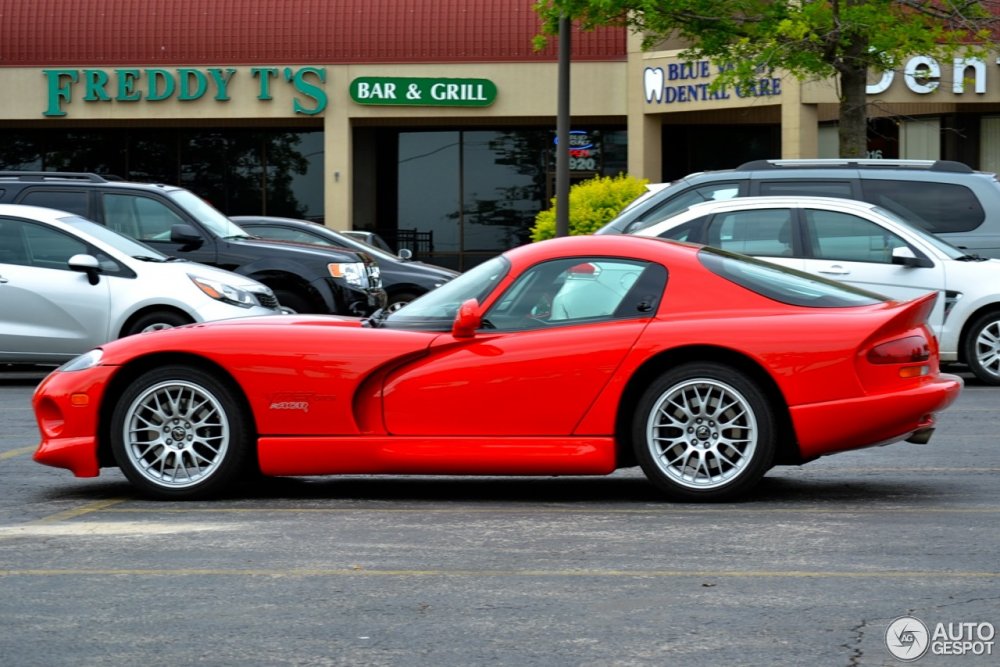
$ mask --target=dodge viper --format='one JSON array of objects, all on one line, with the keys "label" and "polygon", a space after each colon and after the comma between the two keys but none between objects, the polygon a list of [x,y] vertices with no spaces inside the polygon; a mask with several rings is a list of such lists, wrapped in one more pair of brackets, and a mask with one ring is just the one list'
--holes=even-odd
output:
[{"label": "dodge viper", "polygon": [[840,451],[904,441],[926,444],[935,426],[935,415],[957,399],[963,380],[939,371],[937,342],[927,324],[935,293],[903,302],[711,247],[633,236],[589,236],[556,239],[516,248],[479,265],[397,311],[361,318],[285,315],[206,323],[135,335],[98,347],[55,370],[38,387],[32,400],[42,439],[34,460],[89,478],[114,465],[145,495],[168,500],[217,496],[259,476],[303,476],[336,474],[603,475],[637,464],[666,498],[683,501],[715,501],[742,497],[775,465],[799,464]]}]

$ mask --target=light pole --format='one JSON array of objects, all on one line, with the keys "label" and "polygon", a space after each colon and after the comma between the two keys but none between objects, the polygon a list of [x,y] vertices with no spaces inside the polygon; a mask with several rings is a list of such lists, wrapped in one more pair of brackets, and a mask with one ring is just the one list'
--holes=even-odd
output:
[{"label": "light pole", "polygon": [[556,237],[569,236],[569,188],[570,184],[569,171],[570,97],[570,78],[571,22],[568,16],[562,15],[559,21],[558,71],[557,136],[556,185]]}]

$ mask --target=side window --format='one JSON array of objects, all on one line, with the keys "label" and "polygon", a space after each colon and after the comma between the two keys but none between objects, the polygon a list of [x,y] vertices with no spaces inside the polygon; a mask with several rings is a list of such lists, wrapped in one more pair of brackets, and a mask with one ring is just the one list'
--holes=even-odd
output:
[{"label": "side window", "polygon": [[29,265],[29,258],[22,231],[23,223],[19,220],[7,218],[0,218],[0,264]]},{"label": "side window", "polygon": [[657,235],[660,238],[680,241],[695,242],[699,242],[701,237],[701,229],[707,217],[701,216],[695,219],[668,229]]},{"label": "side window", "polygon": [[4,227],[16,225],[20,226],[22,246],[18,249],[22,254],[22,261],[18,263],[45,269],[60,269],[69,270],[67,263],[72,256],[91,252],[86,243],[60,231],[25,221],[6,221]]},{"label": "side window", "polygon": [[718,201],[731,199],[740,195],[740,182],[721,182],[692,188],[672,197],[647,211],[630,224],[624,233],[631,233],[650,226],[667,218],[695,204],[710,201]]},{"label": "side window", "polygon": [[792,237],[793,209],[760,209],[736,211],[717,214],[712,220],[707,228],[707,244],[728,251],[757,256],[793,256]]},{"label": "side window", "polygon": [[871,221],[852,215],[838,212],[821,210],[804,210],[805,230],[811,244],[813,256],[821,259],[891,264],[892,260],[892,251],[894,247],[906,246],[905,241]]},{"label": "side window", "polygon": [[761,181],[758,186],[758,195],[789,196],[820,196],[851,199],[856,198],[850,181],[835,181],[831,180],[815,181],[787,180],[776,180],[774,181]]},{"label": "side window", "polygon": [[864,200],[894,212],[905,220],[932,233],[953,232],[967,232],[975,229],[982,224],[986,215],[975,194],[967,187],[957,184],[916,181],[903,181],[862,179],[862,190]]},{"label": "side window", "polygon": [[88,193],[84,191],[69,191],[49,189],[27,191],[16,203],[51,208],[70,212],[85,217],[90,217],[88,206]]},{"label": "side window", "polygon": [[266,239],[270,239],[288,241],[302,243],[309,243],[329,246],[334,245],[324,239],[299,230],[269,226],[255,226],[246,228],[248,232]]},{"label": "side window", "polygon": [[527,330],[565,324],[588,323],[654,316],[666,283],[667,271],[661,265],[626,259],[592,258],[572,258],[545,262],[525,272],[509,288],[485,316],[489,326],[502,331]]},{"label": "side window", "polygon": [[104,193],[102,197],[105,223],[109,228],[141,241],[169,241],[173,225],[186,222],[165,204],[152,198],[127,194]]}]

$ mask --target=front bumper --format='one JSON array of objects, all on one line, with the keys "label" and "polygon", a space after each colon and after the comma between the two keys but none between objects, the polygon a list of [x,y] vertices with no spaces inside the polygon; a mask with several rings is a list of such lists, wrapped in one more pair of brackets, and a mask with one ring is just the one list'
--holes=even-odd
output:
[{"label": "front bumper", "polygon": [[41,435],[41,441],[33,457],[36,462],[50,466],[68,469],[77,477],[98,477],[100,467],[99,446],[99,409],[105,389],[117,366],[98,366],[82,371],[67,372],[55,371],[47,376],[34,392],[32,402],[36,419]]}]

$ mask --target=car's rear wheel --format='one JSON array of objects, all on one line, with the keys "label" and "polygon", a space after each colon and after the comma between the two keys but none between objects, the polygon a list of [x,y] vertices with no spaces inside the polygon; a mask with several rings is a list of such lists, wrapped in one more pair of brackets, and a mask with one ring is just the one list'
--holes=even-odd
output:
[{"label": "car's rear wheel", "polygon": [[126,336],[145,332],[171,328],[193,323],[192,319],[180,313],[172,311],[154,311],[141,316],[131,323],[122,334]]},{"label": "car's rear wheel", "polygon": [[765,395],[750,377],[733,367],[712,362],[701,362],[682,365],[664,374],[651,384],[638,404],[633,423],[633,441],[637,458],[648,479],[672,499],[686,501],[718,501],[731,499],[744,493],[757,483],[771,465],[775,450],[775,424],[774,411]]},{"label": "car's rear wheel", "polygon": [[986,313],[975,319],[969,328],[965,343],[964,355],[966,363],[977,378],[986,384],[995,386],[1000,384],[1000,311]]},{"label": "car's rear wheel", "polygon": [[161,499],[191,499],[217,495],[226,491],[240,478],[251,460],[251,415],[228,385],[198,368],[175,365],[150,370],[135,379],[123,393],[113,412],[111,424],[111,443],[115,461],[129,480],[145,494]]}]

